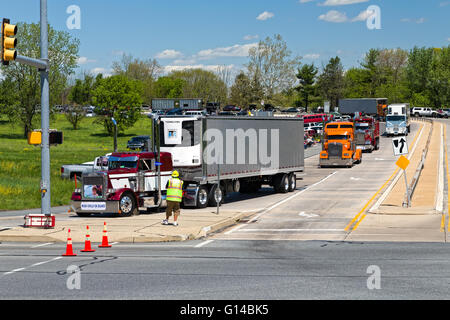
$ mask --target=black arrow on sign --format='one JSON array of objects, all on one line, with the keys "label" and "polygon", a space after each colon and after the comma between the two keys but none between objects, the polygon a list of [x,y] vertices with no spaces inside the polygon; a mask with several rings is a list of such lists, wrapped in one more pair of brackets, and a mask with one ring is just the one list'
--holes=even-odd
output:
[{"label": "black arrow on sign", "polygon": [[400,141],[401,146],[400,147],[400,153],[404,153],[402,152],[405,145],[406,141],[403,137]]}]

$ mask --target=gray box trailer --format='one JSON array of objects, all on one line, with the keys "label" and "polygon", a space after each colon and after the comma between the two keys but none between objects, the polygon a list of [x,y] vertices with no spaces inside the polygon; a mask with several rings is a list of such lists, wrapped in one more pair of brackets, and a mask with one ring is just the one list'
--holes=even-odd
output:
[{"label": "gray box trailer", "polygon": [[340,114],[349,115],[353,115],[357,112],[363,113],[367,115],[378,115],[378,107],[381,101],[387,99],[371,98],[362,98],[360,99],[339,99],[339,103],[338,110]]},{"label": "gray box trailer", "polygon": [[[241,192],[246,193],[257,192],[264,183],[273,186],[276,191],[282,193],[295,191],[296,187],[296,173],[304,171],[304,126],[302,118],[262,117],[241,117],[163,116],[159,118],[160,146],[161,152],[171,152],[174,168],[179,171],[186,187],[183,202],[185,206],[204,207],[208,205],[214,206],[223,201],[227,192]],[[220,188],[216,187],[220,179]]]},{"label": "gray box trailer", "polygon": [[180,108],[184,110],[199,110],[203,109],[203,100],[198,98],[194,99],[166,99],[160,98],[162,99],[152,99],[152,111],[156,111],[160,110],[167,111],[176,108]]}]

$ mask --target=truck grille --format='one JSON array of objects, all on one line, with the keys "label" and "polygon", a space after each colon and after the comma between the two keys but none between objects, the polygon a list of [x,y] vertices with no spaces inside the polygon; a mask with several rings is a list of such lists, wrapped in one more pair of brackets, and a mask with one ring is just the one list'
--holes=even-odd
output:
[{"label": "truck grille", "polygon": [[328,153],[329,157],[336,157],[341,158],[342,156],[342,143],[333,142],[328,144]]},{"label": "truck grille", "polygon": [[364,145],[365,143],[365,133],[363,132],[360,132],[356,133],[356,144],[359,145]]},{"label": "truck grille", "polygon": [[83,189],[82,190],[82,195],[83,199],[89,200],[100,199],[106,199],[106,176],[102,174],[96,173],[92,173],[94,174],[83,175],[82,178]]}]

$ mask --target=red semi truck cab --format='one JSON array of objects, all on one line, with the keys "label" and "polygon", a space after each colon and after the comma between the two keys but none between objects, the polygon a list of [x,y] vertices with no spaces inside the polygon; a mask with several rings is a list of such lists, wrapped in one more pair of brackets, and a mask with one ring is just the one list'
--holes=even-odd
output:
[{"label": "red semi truck cab", "polygon": [[130,216],[139,213],[139,210],[148,210],[152,208],[158,208],[165,205],[166,182],[170,179],[173,167],[171,154],[166,152],[161,152],[158,163],[157,153],[151,152],[121,152],[111,154],[108,160],[108,170],[91,173],[82,176],[82,186],[73,192],[71,200],[71,208],[80,216],[88,216],[95,213],[112,213],[121,216]]},{"label": "red semi truck cab", "polygon": [[380,138],[380,134],[379,121],[373,117],[369,116],[362,116],[354,120],[355,126],[355,138],[358,149],[365,150],[371,152],[379,149]]}]

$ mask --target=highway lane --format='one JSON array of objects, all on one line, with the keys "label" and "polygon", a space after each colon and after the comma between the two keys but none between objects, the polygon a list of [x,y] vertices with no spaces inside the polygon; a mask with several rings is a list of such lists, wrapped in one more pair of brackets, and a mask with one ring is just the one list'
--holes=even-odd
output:
[{"label": "highway lane", "polygon": [[[380,150],[369,153],[364,153],[362,163],[351,168],[318,168],[318,154],[305,160],[305,174],[299,182],[295,193],[286,195],[274,195],[269,199],[274,200],[271,205],[266,205],[253,219],[213,237],[213,239],[268,240],[333,240],[340,241],[345,240],[348,234],[346,227],[372,197],[389,178],[396,169],[396,159],[393,154],[391,138],[382,137],[380,143]],[[411,132],[407,139],[410,145],[419,133],[420,123],[413,122],[411,128]],[[256,207],[256,203],[245,203],[245,208]]]},{"label": "highway lane", "polygon": [[[0,243],[0,299],[56,299],[60,300],[93,299],[198,299],[202,300],[223,299],[233,300],[252,299],[448,299],[448,290],[450,254],[445,244],[417,243],[375,243],[308,241],[271,241],[263,240],[241,241],[225,241],[219,240],[197,248],[201,241],[193,241],[181,244],[118,244],[109,249],[99,249],[94,253],[78,253],[78,257],[60,257],[64,249],[63,244],[52,244],[38,247],[32,243]],[[377,282],[373,279],[374,274],[372,270],[377,270]],[[70,270],[79,270],[76,274]]]}]

